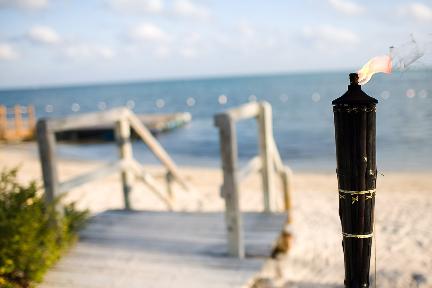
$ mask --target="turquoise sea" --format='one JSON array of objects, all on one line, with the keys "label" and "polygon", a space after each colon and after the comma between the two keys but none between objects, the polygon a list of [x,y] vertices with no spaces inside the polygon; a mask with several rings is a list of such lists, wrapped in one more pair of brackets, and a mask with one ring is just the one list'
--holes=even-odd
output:
[{"label": "turquoise sea", "polygon": [[[331,101],[344,93],[347,88],[349,71],[343,72],[269,75],[187,80],[178,80],[106,84],[60,87],[46,87],[0,90],[0,104],[10,106],[17,104],[24,105],[35,105],[38,117],[60,117],[64,115],[103,110],[119,106],[128,106],[137,113],[163,113],[187,111],[193,115],[193,121],[185,127],[157,137],[178,164],[218,166],[219,162],[218,134],[212,119],[215,113],[255,100],[259,101],[264,100],[270,102],[273,108],[274,134],[283,160],[294,169],[324,171],[335,171],[335,157],[333,119]],[[379,170],[383,172],[391,170],[432,170],[432,70],[423,71],[409,71],[392,75],[378,75],[362,88],[365,92],[379,100],[377,115],[377,152]],[[60,145],[58,153],[68,157],[109,160],[118,157],[113,143],[106,144]],[[238,123],[239,156],[241,161],[245,161],[257,152],[257,139],[256,126],[253,120]],[[134,147],[135,157],[144,162],[156,162],[143,143],[135,142]]]}]

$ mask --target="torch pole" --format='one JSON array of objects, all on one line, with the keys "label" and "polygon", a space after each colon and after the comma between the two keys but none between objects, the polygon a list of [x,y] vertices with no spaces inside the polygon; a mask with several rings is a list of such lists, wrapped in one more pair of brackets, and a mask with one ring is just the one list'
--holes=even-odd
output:
[{"label": "torch pole", "polygon": [[376,106],[377,100],[364,93],[358,83],[358,75],[354,73],[349,75],[351,83],[348,87],[348,91],[341,97],[333,101],[337,164],[337,171],[339,194],[339,213],[342,229],[345,275],[344,287],[355,288],[364,288],[369,287],[369,276],[373,231],[376,179],[377,172],[376,167]]}]

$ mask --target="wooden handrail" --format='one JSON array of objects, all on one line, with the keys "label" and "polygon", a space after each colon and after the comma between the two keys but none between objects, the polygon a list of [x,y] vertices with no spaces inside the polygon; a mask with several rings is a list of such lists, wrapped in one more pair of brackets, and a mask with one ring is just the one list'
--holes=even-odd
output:
[{"label": "wooden handrail", "polygon": [[[239,183],[253,172],[259,171],[261,175],[262,179],[264,206],[264,211],[269,212],[275,209],[276,201],[273,184],[275,171],[282,180],[284,209],[288,212],[291,208],[291,195],[290,197],[292,173],[289,167],[285,168],[275,143],[272,130],[272,117],[270,104],[266,102],[252,102],[230,110],[215,115],[214,120],[214,124],[219,128],[221,156],[223,175],[223,184],[221,188],[221,194],[225,201],[225,205],[226,209],[225,216],[227,228],[228,248],[230,255],[241,258],[245,256],[240,206]],[[254,118],[258,121],[259,139],[259,154],[251,159],[242,169],[238,169],[237,143],[235,122],[249,118]]]},{"label": "wooden handrail", "polygon": [[186,190],[190,190],[187,185],[178,172],[178,169],[174,162],[170,157],[166,151],[162,148],[158,142],[150,132],[134,114],[129,112],[126,114],[132,128],[137,134],[148,146],[155,156],[159,158],[160,161],[164,164],[174,177],[177,182]]},{"label": "wooden handrail", "polygon": [[[107,111],[82,114],[56,119],[40,119],[37,124],[37,136],[45,189],[45,197],[48,202],[54,201],[55,197],[85,183],[95,180],[108,175],[116,171],[121,173],[122,182],[125,205],[125,209],[130,209],[129,195],[132,188],[133,177],[144,182],[157,197],[165,203],[171,211],[174,206],[172,201],[173,195],[166,196],[157,187],[156,181],[150,174],[146,173],[137,161],[133,159],[132,148],[130,141],[130,131],[132,128],[135,132],[167,169],[170,176],[169,181],[174,180],[184,189],[189,191],[189,187],[178,172],[178,168],[168,154],[153,136],[150,132],[132,112],[125,108],[118,108]],[[54,153],[56,144],[55,136],[55,132],[86,127],[96,124],[111,124],[115,130],[116,138],[119,149],[119,155],[121,160],[98,169],[97,171],[89,172],[60,183],[57,174],[57,161]],[[172,189],[167,192],[172,194]]]},{"label": "wooden handrail", "polygon": [[71,190],[72,189],[82,185],[88,182],[96,180],[107,176],[116,172],[122,171],[128,168],[129,163],[123,160],[121,161],[117,161],[109,163],[97,169],[97,170],[86,173],[84,173],[66,181],[59,183],[58,194],[59,196]]},{"label": "wooden handrail", "polygon": [[159,199],[165,203],[170,210],[173,210],[174,206],[174,204],[171,199],[171,198],[166,196],[158,189],[156,180],[148,173],[147,173],[142,165],[137,162],[138,161],[133,160],[130,167],[138,178],[152,190]]},{"label": "wooden handrail", "polygon": [[233,121],[239,121],[244,119],[253,118],[258,116],[260,112],[260,104],[257,102],[251,102],[246,104],[245,104],[237,108],[234,108],[226,111],[215,115],[215,120],[216,126],[218,126],[217,122],[221,121],[220,119],[227,116]]}]

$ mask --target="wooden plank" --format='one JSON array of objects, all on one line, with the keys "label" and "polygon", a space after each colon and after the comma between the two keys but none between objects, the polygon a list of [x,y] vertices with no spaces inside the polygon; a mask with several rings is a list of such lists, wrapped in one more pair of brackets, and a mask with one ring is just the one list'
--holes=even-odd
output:
[{"label": "wooden plank", "polygon": [[37,137],[39,153],[44,185],[45,191],[44,196],[46,201],[50,203],[54,201],[55,197],[59,194],[58,187],[58,176],[56,164],[56,159],[55,150],[56,144],[55,137],[54,133],[50,132],[48,120],[44,119],[40,119],[37,124]]},{"label": "wooden plank", "polygon": [[180,185],[184,190],[189,191],[190,190],[188,186],[180,174],[176,165],[169,155],[165,150],[153,136],[150,132],[135,115],[131,113],[127,113],[131,126],[138,135],[146,144],[152,152],[167,168],[172,174],[175,179]]},{"label": "wooden plank", "polygon": [[60,195],[64,193],[68,192],[72,189],[91,181],[93,181],[107,176],[118,171],[122,171],[126,169],[130,163],[125,160],[121,160],[123,161],[118,161],[110,163],[102,167],[101,167],[94,171],[85,173],[63,182],[59,183],[58,194]]},{"label": "wooden plank", "polygon": [[245,104],[237,108],[231,109],[219,114],[215,114],[215,120],[216,124],[221,118],[221,121],[225,121],[223,119],[224,115],[228,115],[232,121],[237,121],[245,119],[257,117],[259,113],[260,109],[260,104],[256,102],[252,102]]},{"label": "wooden plank", "polygon": [[227,234],[229,254],[236,257],[243,258],[245,255],[244,248],[242,224],[242,219],[239,204],[239,193],[237,169],[237,145],[235,124],[226,113],[224,116],[215,117],[215,123],[219,128],[220,150],[221,152],[223,176],[223,184],[221,188],[222,195],[225,200],[225,217],[227,228]]},{"label": "wooden plank", "polygon": [[262,267],[269,255],[286,219],[286,214],[244,213],[246,258],[242,259],[229,257],[225,239],[224,213],[149,212],[145,211],[108,211],[95,216],[81,234],[81,238],[77,245],[48,272],[40,288],[62,287],[67,288],[100,288],[104,287],[119,288],[126,287],[130,288],[201,287],[223,288],[230,287],[247,287]]},{"label": "wooden plank", "polygon": [[[129,123],[125,117],[115,122],[115,132],[117,144],[119,152],[119,156],[122,161],[131,162],[133,158],[131,141],[130,136],[130,127]],[[128,169],[121,169],[121,178],[123,195],[124,201],[124,205],[127,210],[131,209],[131,203],[130,205],[129,195],[132,189],[133,181],[133,176]]]},{"label": "wooden plank", "polygon": [[260,154],[262,161],[262,179],[263,189],[264,207],[264,211],[268,212],[272,211],[275,207],[275,199],[274,190],[273,181],[274,183],[273,149],[272,140],[273,142],[272,120],[272,116],[271,107],[269,103],[263,102],[260,105],[260,112],[258,120],[259,130],[259,140]]}]

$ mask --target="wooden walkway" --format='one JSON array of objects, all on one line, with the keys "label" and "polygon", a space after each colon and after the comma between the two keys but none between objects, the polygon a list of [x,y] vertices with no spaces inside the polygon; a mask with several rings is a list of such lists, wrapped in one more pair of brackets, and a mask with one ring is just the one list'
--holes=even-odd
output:
[{"label": "wooden walkway", "polygon": [[108,288],[129,288],[201,287],[247,287],[262,267],[283,227],[287,217],[285,213],[242,213],[245,236],[246,258],[242,259],[227,256],[227,243],[226,228],[223,213],[205,213],[128,211],[107,211],[94,217],[81,234],[81,238],[77,245],[49,271],[40,287],[45,288]]}]

